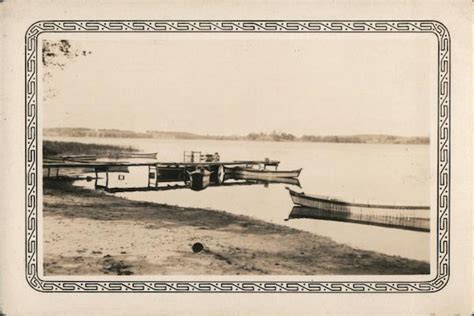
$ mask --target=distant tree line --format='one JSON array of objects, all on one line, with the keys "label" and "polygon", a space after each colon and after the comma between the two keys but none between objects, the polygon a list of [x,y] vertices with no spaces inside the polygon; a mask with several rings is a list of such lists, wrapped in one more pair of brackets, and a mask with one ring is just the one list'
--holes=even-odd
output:
[{"label": "distant tree line", "polygon": [[388,135],[361,135],[339,136],[325,136],[303,135],[301,138],[302,141],[311,142],[341,143],[368,143],[391,144],[429,144],[429,137],[407,137]]},{"label": "distant tree line", "polygon": [[248,140],[259,141],[293,141],[298,140],[296,136],[290,133],[281,133],[273,132],[269,134],[263,133],[252,133],[248,134],[245,138]]},{"label": "distant tree line", "polygon": [[57,137],[86,137],[109,138],[147,138],[170,139],[200,139],[223,140],[238,140],[261,141],[290,142],[294,141],[307,142],[334,143],[355,143],[378,144],[429,144],[429,137],[407,137],[379,134],[349,135],[351,136],[327,136],[305,135],[298,137],[290,133],[280,132],[262,133],[253,132],[244,136],[234,135],[229,136],[209,135],[203,135],[186,132],[154,131],[139,132],[115,129],[100,129],[78,128],[46,128],[43,132],[44,136]]},{"label": "distant tree line", "polygon": [[131,131],[126,130],[110,129],[100,129],[78,128],[48,128],[43,131],[44,136],[59,137],[85,137],[108,138],[153,138],[153,135],[146,133],[142,133]]}]

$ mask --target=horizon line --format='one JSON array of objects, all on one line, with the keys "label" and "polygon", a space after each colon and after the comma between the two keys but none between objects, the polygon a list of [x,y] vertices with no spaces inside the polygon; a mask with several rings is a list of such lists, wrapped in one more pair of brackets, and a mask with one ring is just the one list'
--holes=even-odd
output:
[{"label": "horizon line", "polygon": [[101,130],[108,131],[127,132],[147,134],[152,133],[160,132],[165,133],[184,133],[191,134],[196,136],[217,137],[238,137],[247,136],[254,133],[257,134],[264,134],[268,135],[277,134],[290,134],[296,137],[308,136],[329,137],[333,137],[335,136],[339,137],[362,136],[388,136],[395,137],[414,138],[418,137],[421,138],[430,138],[430,135],[415,135],[405,136],[397,134],[385,133],[365,133],[343,134],[309,134],[311,133],[296,134],[287,131],[283,131],[275,130],[267,132],[259,131],[255,131],[239,134],[222,134],[202,133],[180,130],[148,130],[142,131],[126,129],[110,128],[102,128],[80,127],[43,127],[43,130],[48,129],[84,129],[93,131],[97,131]]}]

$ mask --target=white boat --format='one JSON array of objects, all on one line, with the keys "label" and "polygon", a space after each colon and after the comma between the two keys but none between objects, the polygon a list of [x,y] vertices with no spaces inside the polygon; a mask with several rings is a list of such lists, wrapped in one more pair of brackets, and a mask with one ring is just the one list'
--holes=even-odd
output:
[{"label": "white boat", "polygon": [[266,180],[264,179],[283,178],[295,178],[299,177],[302,169],[281,171],[277,170],[257,169],[252,168],[234,167],[226,167],[225,173],[232,174],[238,176],[248,177],[254,179],[259,179]]}]

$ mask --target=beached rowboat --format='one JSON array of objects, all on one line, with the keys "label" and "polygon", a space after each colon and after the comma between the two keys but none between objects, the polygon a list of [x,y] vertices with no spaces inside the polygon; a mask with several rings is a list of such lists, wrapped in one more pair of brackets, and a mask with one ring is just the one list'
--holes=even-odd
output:
[{"label": "beached rowboat", "polygon": [[414,206],[392,205],[369,204],[348,202],[338,199],[314,195],[308,195],[304,193],[297,192],[287,187],[294,204],[312,208],[324,209],[332,211],[349,211],[372,212],[375,214],[393,214],[397,212],[406,216],[415,217],[422,217],[429,218],[429,206]]}]

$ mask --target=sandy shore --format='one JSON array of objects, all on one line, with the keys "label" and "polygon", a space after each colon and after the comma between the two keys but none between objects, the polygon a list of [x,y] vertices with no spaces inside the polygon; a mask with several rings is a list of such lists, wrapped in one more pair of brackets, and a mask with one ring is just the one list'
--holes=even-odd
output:
[{"label": "sandy shore", "polygon": [[[44,271],[46,275],[81,275],[128,274],[140,275],[155,274],[218,274],[271,274],[298,275],[328,274],[429,274],[429,263],[355,249],[335,242],[328,238],[230,213],[205,209],[191,208],[132,201],[98,192],[74,187],[69,180],[44,180]],[[204,244],[204,250],[198,253],[192,252],[192,245],[197,242]]]}]

